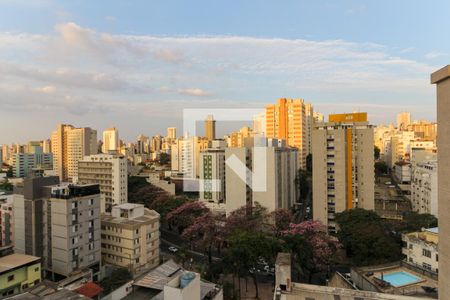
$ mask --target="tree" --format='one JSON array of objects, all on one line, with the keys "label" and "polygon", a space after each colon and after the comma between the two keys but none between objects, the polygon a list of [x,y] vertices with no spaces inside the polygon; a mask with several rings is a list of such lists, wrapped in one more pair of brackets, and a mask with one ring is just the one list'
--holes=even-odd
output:
[{"label": "tree", "polygon": [[406,232],[410,232],[421,231],[422,228],[428,228],[437,227],[438,225],[438,221],[436,217],[430,214],[420,214],[416,212],[408,212],[404,217],[404,221],[400,229],[401,231]]},{"label": "tree", "polygon": [[307,155],[306,160],[306,170],[310,173],[312,173],[313,163],[312,155],[311,153]]},{"label": "tree", "polygon": [[196,218],[192,224],[183,231],[182,237],[190,241],[203,249],[207,255],[208,259],[208,265],[211,266],[212,260],[212,250],[214,246],[219,247],[223,242],[223,234],[222,220],[221,216],[212,214],[211,212],[208,212]]},{"label": "tree", "polygon": [[401,245],[395,241],[395,234],[382,220],[375,212],[358,208],[340,213],[336,215],[336,221],[339,226],[339,230],[337,236],[344,247],[348,256],[356,266],[386,263],[401,259]]},{"label": "tree", "polygon": [[228,267],[239,279],[244,276],[250,275],[253,279],[256,292],[256,298],[259,298],[259,291],[257,279],[257,275],[255,270],[259,267],[258,263],[260,256],[272,262],[275,260],[275,255],[281,250],[280,241],[272,235],[262,232],[236,231],[229,237],[229,245],[224,259],[228,266]]},{"label": "tree", "polygon": [[310,175],[307,171],[300,169],[299,168],[295,182],[297,186],[297,189],[300,193],[300,199],[305,200],[308,194],[310,189],[310,185],[307,179]]},{"label": "tree", "polygon": [[293,222],[294,218],[293,214],[287,209],[277,209],[269,214],[269,217],[273,223],[273,230],[276,236],[280,235],[281,232],[289,228],[289,225]]},{"label": "tree", "polygon": [[177,227],[180,234],[184,231],[183,230],[194,224],[195,220],[202,215],[209,213],[209,209],[201,202],[197,201],[189,201],[167,214],[166,219],[169,223],[169,224]]},{"label": "tree", "polygon": [[160,153],[159,157],[159,161],[158,161],[160,165],[166,165],[170,163],[170,155],[166,153],[162,152],[163,153]]},{"label": "tree", "polygon": [[124,268],[118,268],[113,270],[110,276],[104,278],[100,283],[101,286],[104,290],[104,294],[108,294],[114,290],[128,282],[132,279],[132,276],[128,269]]},{"label": "tree", "polygon": [[6,173],[6,177],[8,178],[12,178],[13,176],[13,168],[11,167],[9,167]]},{"label": "tree", "polygon": [[311,220],[296,224],[291,223],[288,228],[282,232],[284,238],[289,249],[293,254],[297,270],[301,274],[307,277],[310,284],[312,280],[312,276],[316,273],[326,270],[340,245],[335,237],[328,235],[326,228],[321,222]]},{"label": "tree", "polygon": [[389,169],[388,165],[383,161],[377,161],[375,164],[375,172],[376,176],[380,176],[388,173]]},{"label": "tree", "polygon": [[267,209],[263,207],[258,203],[253,206],[243,206],[232,212],[230,214],[226,219],[224,227],[224,235],[227,237],[231,236],[234,232],[239,231],[251,231],[255,232],[262,231],[268,222]]},{"label": "tree", "polygon": [[173,197],[167,198],[161,197],[156,199],[151,203],[149,208],[154,210],[158,212],[161,216],[161,220],[166,220],[166,217],[168,213],[177,208],[189,201],[186,198],[182,197]]},{"label": "tree", "polygon": [[380,158],[380,148],[376,146],[374,146],[374,156],[375,160],[379,160]]}]

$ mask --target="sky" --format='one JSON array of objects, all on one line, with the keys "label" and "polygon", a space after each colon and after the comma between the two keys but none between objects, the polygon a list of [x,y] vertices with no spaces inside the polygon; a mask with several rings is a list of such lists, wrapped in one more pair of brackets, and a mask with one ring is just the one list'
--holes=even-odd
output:
[{"label": "sky", "polygon": [[78,127],[89,126],[101,132],[108,127],[117,126],[122,139],[133,142],[140,133],[146,135],[165,134],[167,127],[174,126],[182,133],[182,109],[202,108],[261,108],[281,97],[302,98],[324,114],[367,111],[372,124],[395,122],[396,113],[410,110],[413,118],[435,120],[435,87],[429,83],[429,74],[450,62],[450,41],[448,37],[450,0],[424,1],[385,0],[371,1],[339,1],[191,0],[187,1],[83,0],[60,1],[48,0],[0,0],[0,144],[49,138],[57,123],[67,123]]}]

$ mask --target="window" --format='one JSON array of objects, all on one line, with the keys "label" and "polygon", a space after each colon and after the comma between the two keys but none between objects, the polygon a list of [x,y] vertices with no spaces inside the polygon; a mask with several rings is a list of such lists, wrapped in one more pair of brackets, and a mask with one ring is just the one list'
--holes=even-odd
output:
[{"label": "window", "polygon": [[94,214],[94,210],[90,210],[89,212],[89,216],[91,216],[91,218]]},{"label": "window", "polygon": [[39,272],[39,267],[38,267],[34,269],[35,272]]},{"label": "window", "polygon": [[74,209],[78,207],[78,203],[75,201],[73,202],[72,203],[72,209]]},{"label": "window", "polygon": [[14,275],[9,275],[7,279],[8,282],[13,281],[15,277]]},{"label": "window", "polygon": [[431,258],[431,251],[426,249],[423,249],[422,254],[422,255],[426,257]]},{"label": "window", "polygon": [[93,205],[94,203],[94,199],[89,199],[89,205]]},{"label": "window", "polygon": [[72,214],[72,221],[76,221],[76,214]]},{"label": "window", "polygon": [[438,263],[438,254],[436,254],[436,260]]},{"label": "window", "polygon": [[427,270],[431,270],[431,265],[426,263],[423,263],[423,268]]}]

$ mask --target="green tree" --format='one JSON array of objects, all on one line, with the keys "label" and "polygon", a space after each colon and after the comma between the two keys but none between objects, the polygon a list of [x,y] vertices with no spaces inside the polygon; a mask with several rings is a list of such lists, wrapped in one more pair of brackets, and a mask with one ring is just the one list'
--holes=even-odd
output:
[{"label": "green tree", "polygon": [[156,199],[150,204],[149,208],[154,210],[158,212],[159,213],[161,217],[161,221],[165,220],[167,215],[170,211],[174,210],[189,201],[186,198],[182,197],[171,197],[169,198],[160,198]]},{"label": "green tree", "polygon": [[354,209],[345,211],[336,215],[336,221],[339,226],[339,230],[337,236],[344,247],[348,256],[354,264],[358,266],[385,263],[395,261],[401,259],[401,245],[396,242],[395,235],[390,228],[375,212],[362,209]]},{"label": "green tree", "polygon": [[375,172],[376,176],[380,176],[388,173],[389,169],[388,165],[383,161],[377,161],[375,164]]},{"label": "green tree", "polygon": [[9,167],[6,173],[6,177],[8,178],[12,178],[13,176],[13,168],[11,167]]},{"label": "green tree", "polygon": [[438,221],[436,217],[430,214],[420,214],[416,212],[409,212],[404,216],[404,220],[402,225],[400,229],[403,232],[410,232],[419,231],[423,228],[428,228],[437,227],[438,225]]},{"label": "green tree", "polygon": [[158,161],[160,165],[166,165],[170,163],[170,155],[166,153],[162,153],[164,152],[160,153],[159,157],[159,161]]},{"label": "green tree", "polygon": [[374,146],[374,156],[375,160],[381,159],[380,158],[380,148],[376,146]]},{"label": "green tree", "polygon": [[104,294],[108,294],[114,290],[128,282],[132,279],[132,276],[128,269],[124,268],[117,268],[112,271],[111,275],[105,278],[100,282],[100,286],[104,289]]}]

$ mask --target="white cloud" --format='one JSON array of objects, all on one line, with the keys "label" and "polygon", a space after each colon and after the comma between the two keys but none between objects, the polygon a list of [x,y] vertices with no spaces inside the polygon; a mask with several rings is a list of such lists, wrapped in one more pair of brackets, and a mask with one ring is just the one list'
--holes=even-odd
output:
[{"label": "white cloud", "polygon": [[448,54],[446,53],[434,51],[432,51],[428,53],[423,56],[427,59],[434,59],[436,58],[448,56]]},{"label": "white cloud", "polygon": [[178,92],[179,94],[191,96],[202,97],[210,95],[210,93],[208,93],[202,89],[198,88],[189,88],[187,89],[179,89]]},{"label": "white cloud", "polygon": [[54,94],[56,90],[56,87],[54,86],[45,86],[37,88],[34,90],[40,93],[49,94]]}]

